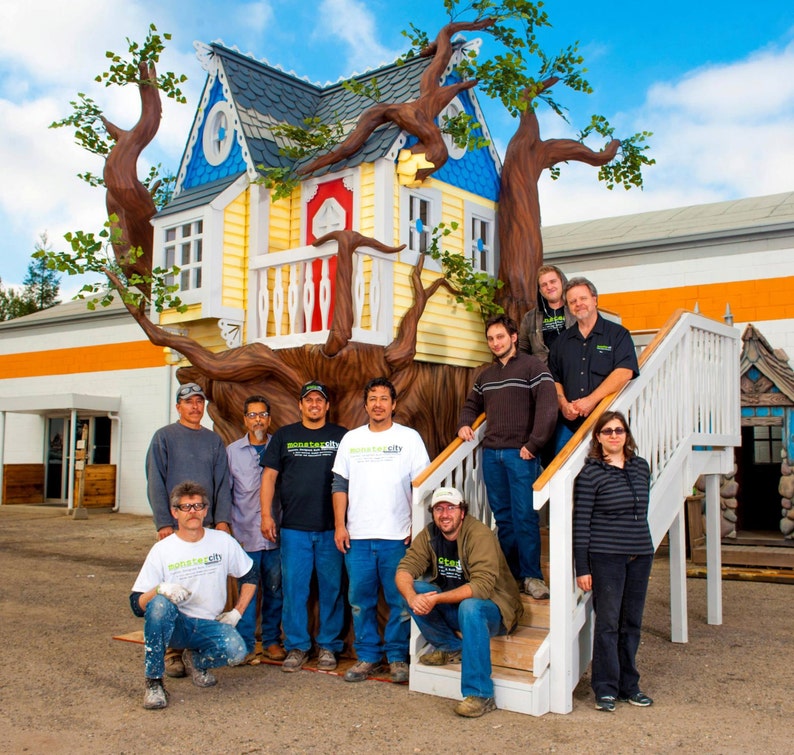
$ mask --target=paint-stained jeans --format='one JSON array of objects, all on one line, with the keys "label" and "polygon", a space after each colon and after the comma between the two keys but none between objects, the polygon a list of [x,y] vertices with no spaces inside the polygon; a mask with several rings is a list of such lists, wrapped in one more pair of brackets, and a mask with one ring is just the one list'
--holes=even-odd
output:
[{"label": "paint-stained jeans", "polygon": [[245,642],[235,627],[212,620],[188,617],[179,611],[177,606],[162,595],[156,595],[146,606],[144,625],[145,653],[145,677],[150,678],[162,678],[164,674],[164,657],[167,646],[195,650],[195,667],[202,670],[227,665],[239,665],[247,655]]}]

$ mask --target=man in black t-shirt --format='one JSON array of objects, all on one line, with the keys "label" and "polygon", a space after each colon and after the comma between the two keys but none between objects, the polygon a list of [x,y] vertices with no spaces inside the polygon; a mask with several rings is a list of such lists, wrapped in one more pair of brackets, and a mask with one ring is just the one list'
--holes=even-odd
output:
[{"label": "man in black t-shirt", "polygon": [[[287,654],[281,671],[298,672],[307,660],[313,642],[308,630],[308,601],[312,573],[316,571],[319,596],[319,626],[315,640],[318,647],[317,669],[332,670],[337,666],[336,654],[343,649],[344,604],[342,590],[343,555],[336,547],[334,540],[334,518],[331,494],[332,468],[339,443],[347,429],[326,421],[330,404],[326,387],[318,381],[311,381],[301,388],[299,404],[301,421],[281,428],[273,435],[261,463],[264,468],[261,488],[262,530],[263,536],[274,542],[279,535],[281,540],[283,606],[282,623]],[[273,514],[272,505],[277,483],[280,496],[281,520],[279,533]]]}]

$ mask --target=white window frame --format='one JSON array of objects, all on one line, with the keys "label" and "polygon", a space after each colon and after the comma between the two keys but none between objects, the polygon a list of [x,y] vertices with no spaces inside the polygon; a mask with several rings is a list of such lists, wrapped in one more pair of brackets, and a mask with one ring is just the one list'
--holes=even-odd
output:
[{"label": "white window frame", "polygon": [[[164,224],[161,230],[163,268],[169,269],[175,264],[181,269],[178,278],[179,287],[178,292],[182,300],[196,299],[196,294],[206,286],[205,272],[206,254],[206,225],[205,220],[201,215],[175,223]],[[184,262],[186,251],[188,255],[188,261]],[[172,248],[173,256],[169,258],[169,252]],[[168,276],[169,284],[174,280]],[[173,232],[174,236],[169,239],[169,234]],[[186,280],[189,286],[183,286]]]},{"label": "white window frame", "polygon": [[[411,217],[412,210],[417,202],[426,202],[428,211],[427,215],[428,221],[422,232],[427,234],[426,238],[429,246],[431,230],[441,222],[442,204],[442,195],[440,190],[427,188],[413,188],[401,187],[400,218],[400,243],[406,243],[406,248],[400,254],[401,261],[413,265],[417,263],[422,252],[416,243],[418,234]],[[429,257],[425,259],[424,267],[429,270],[440,271],[440,264]]]},{"label": "white window frame", "polygon": [[[467,257],[471,262],[475,272],[484,272],[493,277],[497,274],[498,251],[498,232],[496,220],[496,214],[494,210],[467,201],[464,208],[465,236],[465,248]],[[490,239],[485,243],[483,251],[486,257],[486,264],[483,269],[481,262],[481,253],[475,254],[479,237],[475,238],[473,227],[475,223],[486,224],[490,234]]]}]

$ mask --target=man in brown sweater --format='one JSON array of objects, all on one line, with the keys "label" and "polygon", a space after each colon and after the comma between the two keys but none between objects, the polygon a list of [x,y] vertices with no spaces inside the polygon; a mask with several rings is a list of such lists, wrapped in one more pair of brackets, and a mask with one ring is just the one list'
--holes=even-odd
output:
[{"label": "man in brown sweater", "polygon": [[538,358],[517,351],[518,328],[513,320],[505,315],[495,315],[486,322],[486,338],[494,359],[493,363],[479,374],[461,412],[459,423],[458,436],[466,442],[475,438],[471,425],[484,410],[487,422],[483,443],[482,468],[489,504],[497,524],[499,541],[513,575],[521,584],[524,591],[536,599],[546,599],[550,596],[540,566],[540,535],[537,513],[534,509],[532,485],[539,474],[539,452],[554,433],[557,416],[557,396],[551,374]]}]

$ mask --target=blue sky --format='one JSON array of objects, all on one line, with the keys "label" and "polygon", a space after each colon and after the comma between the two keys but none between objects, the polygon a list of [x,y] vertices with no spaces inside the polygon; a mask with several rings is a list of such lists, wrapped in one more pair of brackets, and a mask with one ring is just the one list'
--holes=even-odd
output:
[{"label": "blue sky", "polygon": [[[174,35],[159,68],[186,73],[189,105],[166,104],[160,133],[143,157],[140,174],[157,161],[176,171],[205,78],[193,51],[193,41],[218,41],[322,84],[391,60],[406,48],[400,32],[410,21],[432,33],[446,21],[441,0],[314,0],[213,1],[209,0],[83,0],[57,1],[5,0],[0,9],[0,111],[6,134],[0,145],[3,180],[0,184],[0,277],[6,285],[21,283],[38,236],[45,231],[53,248],[65,248],[63,234],[70,229],[99,230],[103,223],[104,193],[84,186],[75,173],[102,167],[77,147],[66,129],[48,130],[48,124],[70,113],[69,102],[81,90],[98,101],[117,124],[129,128],[139,115],[135,90],[110,90],[93,83],[93,77],[106,68],[105,50],[126,51],[125,37],[143,41],[149,23]],[[549,112],[540,111],[543,137],[573,135],[596,112],[606,115],[622,137],[640,130],[652,130],[652,155],[659,163],[647,173],[645,191],[608,191],[597,182],[594,169],[583,166],[564,167],[561,180],[541,182],[542,215],[545,225],[794,190],[794,16],[790,0],[762,0],[753,4],[724,0],[595,3],[551,0],[544,5],[554,27],[541,35],[547,53],[578,40],[595,94],[588,97],[560,92],[557,98],[570,109],[571,127]],[[516,125],[501,108],[481,100],[489,126],[502,155]],[[63,295],[75,289],[72,281],[62,280]]]}]

